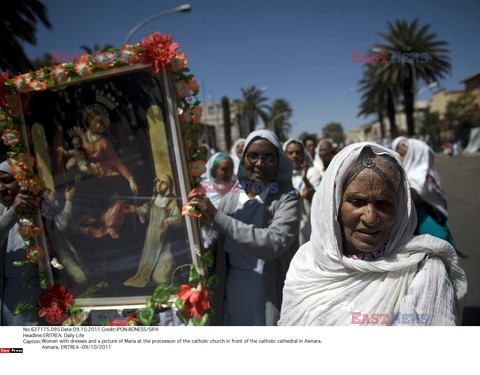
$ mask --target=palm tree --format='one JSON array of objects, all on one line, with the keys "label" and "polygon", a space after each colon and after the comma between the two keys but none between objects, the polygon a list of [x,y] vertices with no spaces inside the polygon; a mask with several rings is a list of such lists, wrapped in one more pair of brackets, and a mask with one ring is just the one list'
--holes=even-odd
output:
[{"label": "palm tree", "polygon": [[390,131],[391,137],[395,138],[398,134],[395,116],[395,101],[398,94],[398,90],[393,83],[396,80],[391,76],[395,71],[392,67],[392,63],[384,63],[380,64],[367,64],[365,69],[363,78],[360,82],[360,92],[363,92],[361,100],[359,115],[367,116],[371,114],[377,114],[380,123],[381,137],[385,138],[385,127],[383,121],[385,110],[388,116],[390,124]]},{"label": "palm tree", "polygon": [[277,136],[281,142],[286,141],[291,130],[292,125],[288,121],[292,114],[292,109],[289,103],[284,99],[275,99],[272,105],[268,107],[269,111],[269,119],[267,123],[269,128],[274,131]]},{"label": "palm tree", "polygon": [[10,1],[7,5],[3,5],[0,14],[0,68],[4,70],[8,69],[15,73],[22,73],[32,69],[32,65],[29,60],[24,51],[21,43],[26,42],[35,46],[37,40],[35,35],[37,30],[36,25],[39,20],[45,27],[50,28],[51,25],[47,17],[46,9],[40,1],[36,0],[18,0],[16,1]]},{"label": "palm tree", "polygon": [[255,131],[255,126],[259,116],[266,124],[268,121],[268,116],[264,110],[269,107],[264,103],[269,99],[263,96],[263,90],[255,88],[255,84],[245,89],[241,87],[243,98],[240,105],[238,102],[236,106],[240,108],[242,114],[247,122],[250,132]]},{"label": "palm tree", "polygon": [[417,63],[412,60],[402,59],[400,63],[395,63],[391,62],[392,68],[391,77],[395,78],[394,84],[399,87],[403,95],[405,112],[407,120],[408,135],[412,137],[415,133],[414,114],[415,85],[417,81],[422,80],[428,83],[436,81],[442,78],[450,71],[451,67],[448,56],[449,50],[444,47],[448,44],[444,41],[438,40],[436,34],[429,31],[430,23],[420,27],[418,19],[410,23],[405,20],[396,20],[394,24],[388,22],[388,33],[379,33],[386,41],[386,43],[380,43],[375,46],[380,50],[393,52],[400,51],[403,53],[420,53],[427,54],[427,61],[423,63]]},{"label": "palm tree", "polygon": [[87,53],[91,55],[95,55],[97,51],[103,52],[108,51],[106,50],[114,48],[114,46],[110,44],[106,44],[102,47],[97,43],[96,42],[92,49],[89,46],[85,45],[81,45],[80,48],[84,50]]}]

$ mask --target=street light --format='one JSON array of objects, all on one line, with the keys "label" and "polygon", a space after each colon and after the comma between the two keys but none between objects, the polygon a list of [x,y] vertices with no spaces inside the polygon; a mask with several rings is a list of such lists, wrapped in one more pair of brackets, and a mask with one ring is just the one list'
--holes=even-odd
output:
[{"label": "street light", "polygon": [[129,32],[125,39],[124,44],[128,44],[129,41],[133,35],[137,31],[148,23],[160,17],[171,14],[176,13],[183,12],[187,12],[191,11],[191,7],[190,4],[184,4],[175,8],[163,11],[156,14],[142,21]]},{"label": "street light", "polygon": [[440,85],[439,84],[437,81],[431,83],[426,86],[425,86],[417,91],[416,96],[419,96],[424,92],[429,89],[431,90],[432,89]]}]

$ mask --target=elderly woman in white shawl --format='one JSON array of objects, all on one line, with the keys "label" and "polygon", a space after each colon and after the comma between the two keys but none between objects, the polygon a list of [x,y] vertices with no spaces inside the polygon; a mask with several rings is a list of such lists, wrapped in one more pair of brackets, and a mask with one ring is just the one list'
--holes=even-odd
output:
[{"label": "elderly woman in white shawl", "polygon": [[318,144],[315,151],[315,155],[314,159],[313,164],[308,170],[307,174],[307,178],[315,190],[318,188],[328,166],[335,154],[335,149],[334,149],[332,141],[328,139],[322,139]]},{"label": "elderly woman in white shawl", "polygon": [[302,142],[297,139],[289,138],[283,145],[283,149],[292,164],[292,182],[293,186],[301,196],[301,210],[302,208],[299,237],[299,244],[300,246],[309,241],[311,232],[310,215],[310,209],[311,203],[315,190],[307,179],[307,172],[313,163],[310,155],[307,151]]},{"label": "elderly woman in white shawl", "polygon": [[370,143],[357,143],[347,147],[334,157],[323,179],[312,205],[312,234],[310,242],[301,247],[293,259],[287,275],[284,291],[280,325],[420,324],[431,325],[453,325],[459,323],[460,311],[460,302],[466,291],[466,279],[453,248],[448,242],[428,235],[414,236],[416,213],[411,199],[409,185],[397,154],[386,148]]},{"label": "elderly woman in white shawl", "polygon": [[230,151],[230,154],[232,159],[234,163],[234,176],[236,177],[240,163],[242,154],[243,154],[243,150],[245,145],[245,139],[243,138],[238,138],[234,143]]},{"label": "elderly woman in white shawl", "polygon": [[417,213],[417,226],[415,234],[429,234],[447,241],[455,247],[455,242],[449,230],[447,204],[440,180],[439,176],[434,166],[435,160],[435,155],[433,151],[425,142],[415,139],[408,139],[404,137],[397,137],[392,144],[392,148],[402,156],[403,160],[403,164],[409,181],[413,199]]}]

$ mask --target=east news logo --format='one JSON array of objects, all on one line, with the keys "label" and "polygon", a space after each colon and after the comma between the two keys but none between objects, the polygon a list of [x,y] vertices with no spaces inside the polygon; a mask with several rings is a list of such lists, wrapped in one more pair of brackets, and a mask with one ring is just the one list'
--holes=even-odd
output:
[{"label": "east news logo", "polygon": [[351,51],[352,55],[351,63],[389,63],[387,62],[396,63],[428,63],[428,53],[424,52],[420,53],[405,53],[401,51],[392,51],[392,53],[386,52],[381,52],[363,53],[360,51]]}]

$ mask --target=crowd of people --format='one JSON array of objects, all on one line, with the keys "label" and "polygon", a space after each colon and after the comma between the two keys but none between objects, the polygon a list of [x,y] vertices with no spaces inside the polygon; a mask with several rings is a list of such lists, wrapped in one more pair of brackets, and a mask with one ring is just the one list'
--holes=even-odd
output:
[{"label": "crowd of people", "polygon": [[[465,272],[459,267],[456,246],[449,228],[447,205],[438,174],[435,169],[435,154],[423,141],[401,137],[394,140],[390,148],[371,142],[355,143],[338,151],[330,139],[289,139],[282,145],[274,133],[268,130],[256,130],[245,139],[237,140],[229,153],[221,152],[210,155],[201,188],[188,194],[188,203],[203,213],[209,223],[203,228],[204,246],[212,249],[215,260],[212,272],[219,276],[219,282],[212,294],[212,303],[215,313],[209,324],[234,326],[275,325],[399,325],[460,325],[462,316],[462,301],[467,289]],[[17,214],[22,210],[30,212],[38,208],[38,201],[24,195],[15,184],[8,163],[0,164],[0,234],[7,245],[2,251],[4,266],[15,246]],[[12,278],[13,272],[5,268],[2,288],[3,324],[16,324],[12,313],[10,284],[19,290],[19,280]]]}]

